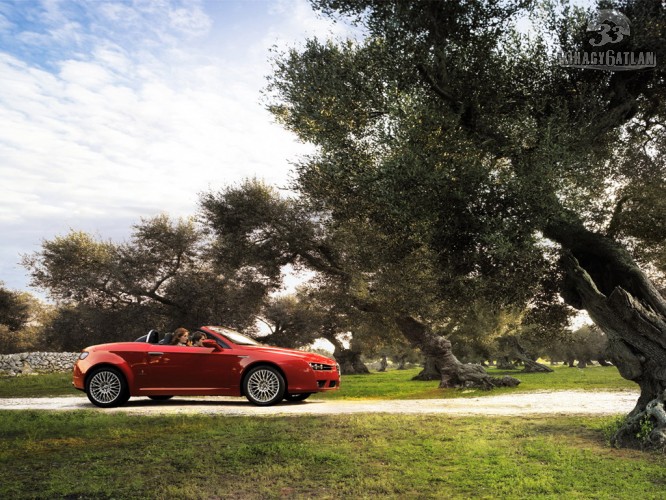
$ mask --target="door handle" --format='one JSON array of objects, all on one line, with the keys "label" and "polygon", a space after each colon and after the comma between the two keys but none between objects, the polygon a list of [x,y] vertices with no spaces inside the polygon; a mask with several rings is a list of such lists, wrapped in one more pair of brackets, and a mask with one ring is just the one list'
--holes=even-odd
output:
[{"label": "door handle", "polygon": [[163,352],[148,352],[148,355],[153,356],[160,356],[164,354]]}]

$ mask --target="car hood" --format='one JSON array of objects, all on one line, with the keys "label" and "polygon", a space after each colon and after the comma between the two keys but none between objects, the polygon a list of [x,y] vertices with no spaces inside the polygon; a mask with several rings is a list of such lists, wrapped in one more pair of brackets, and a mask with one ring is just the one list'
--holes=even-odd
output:
[{"label": "car hood", "polygon": [[143,343],[131,342],[117,342],[113,343],[109,343],[92,345],[85,348],[82,350],[91,352],[96,351],[107,351],[126,350],[137,345]]},{"label": "car hood", "polygon": [[336,361],[325,356],[315,353],[295,350],[293,349],[284,348],[269,346],[242,346],[246,351],[280,354],[294,357],[295,358],[302,359],[308,362],[335,365]]}]

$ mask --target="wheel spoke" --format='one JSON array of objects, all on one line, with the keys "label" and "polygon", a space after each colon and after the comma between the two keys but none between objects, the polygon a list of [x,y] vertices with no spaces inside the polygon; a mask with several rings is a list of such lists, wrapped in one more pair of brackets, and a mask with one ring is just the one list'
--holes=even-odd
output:
[{"label": "wheel spoke", "polygon": [[112,402],[119,397],[121,390],[121,382],[119,378],[115,373],[108,371],[101,371],[92,377],[89,387],[90,393],[95,400],[104,404]]},{"label": "wheel spoke", "polygon": [[248,381],[248,391],[253,398],[259,402],[263,403],[267,402],[276,397],[279,391],[280,385],[277,375],[273,372],[269,370],[256,370],[250,377]]}]

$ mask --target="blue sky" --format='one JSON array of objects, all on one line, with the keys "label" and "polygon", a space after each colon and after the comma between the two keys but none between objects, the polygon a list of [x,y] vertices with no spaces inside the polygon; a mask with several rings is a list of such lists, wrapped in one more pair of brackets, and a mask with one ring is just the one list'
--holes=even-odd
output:
[{"label": "blue sky", "polygon": [[310,149],[274,123],[261,101],[261,90],[270,71],[269,48],[294,46],[309,36],[344,37],[353,34],[348,26],[319,17],[305,0],[246,0],[186,1],[168,0],[88,1],[0,1],[0,186],[0,280],[11,289],[27,289],[28,273],[19,265],[20,255],[37,251],[42,240],[65,234],[71,229],[88,231],[105,239],[123,240],[138,219],[165,212],[175,217],[194,214],[199,192],[230,185],[253,175],[280,186],[287,186],[291,161]]}]

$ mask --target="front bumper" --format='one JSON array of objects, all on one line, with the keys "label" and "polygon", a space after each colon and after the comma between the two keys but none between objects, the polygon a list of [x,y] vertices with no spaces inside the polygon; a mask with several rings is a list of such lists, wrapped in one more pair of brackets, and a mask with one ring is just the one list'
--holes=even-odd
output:
[{"label": "front bumper", "polygon": [[300,393],[312,393],[338,390],[340,387],[340,374],[336,366],[329,370],[317,370],[313,369],[308,365],[306,368],[287,375],[288,379],[288,392],[293,394]]},{"label": "front bumper", "polygon": [[74,367],[72,384],[76,389],[80,390],[84,390],[84,378],[82,373],[80,369],[76,364]]}]

